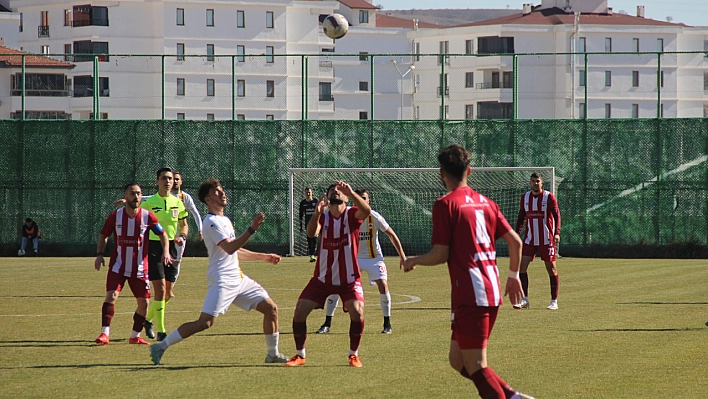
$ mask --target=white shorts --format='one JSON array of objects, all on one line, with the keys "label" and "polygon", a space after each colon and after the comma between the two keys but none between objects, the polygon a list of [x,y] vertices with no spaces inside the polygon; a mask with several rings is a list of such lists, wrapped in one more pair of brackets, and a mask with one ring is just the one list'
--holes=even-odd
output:
[{"label": "white shorts", "polygon": [[270,297],[267,291],[255,281],[247,276],[246,275],[239,283],[217,282],[211,284],[208,289],[201,312],[209,314],[216,317],[221,314],[225,314],[232,303],[244,310],[249,311],[253,309],[262,301]]},{"label": "white shorts", "polygon": [[179,263],[182,260],[185,249],[187,242],[186,238],[185,240],[184,238],[182,245],[175,245],[177,254],[175,261],[175,262]]},{"label": "white shorts", "polygon": [[367,271],[371,286],[374,285],[374,281],[379,279],[383,280],[387,280],[387,268],[383,260],[379,258],[368,259],[364,259],[358,258],[358,263],[361,271]]}]

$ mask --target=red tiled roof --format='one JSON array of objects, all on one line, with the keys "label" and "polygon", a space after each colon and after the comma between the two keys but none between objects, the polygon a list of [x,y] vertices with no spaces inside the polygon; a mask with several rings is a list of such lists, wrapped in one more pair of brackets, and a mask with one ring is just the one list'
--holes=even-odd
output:
[{"label": "red tiled roof", "polygon": [[377,9],[380,7],[375,6],[372,4],[364,0],[339,0],[340,3],[346,6],[351,9]]},{"label": "red tiled roof", "polygon": [[[74,64],[56,60],[48,57],[31,55],[25,57],[25,67],[51,67],[74,68]],[[22,67],[22,59],[21,55],[27,53],[4,46],[0,46],[0,66],[11,67]]]},{"label": "red tiled roof", "polygon": [[[413,20],[409,19],[396,17],[379,13],[376,13],[376,27],[393,28],[408,28],[413,29]],[[439,25],[421,21],[418,22],[418,28],[439,28],[442,26]]]},{"label": "red tiled roof", "polygon": [[[571,13],[567,13],[559,8],[554,7],[545,9],[532,11],[530,14],[514,14],[507,16],[466,24],[458,25],[454,27],[471,26],[504,25],[514,24],[525,25],[574,25],[574,15]],[[614,14],[603,14],[597,13],[587,14],[583,13],[580,17],[580,24],[605,25],[664,26],[688,26],[681,23],[672,23],[645,18],[624,14],[612,13]]]}]

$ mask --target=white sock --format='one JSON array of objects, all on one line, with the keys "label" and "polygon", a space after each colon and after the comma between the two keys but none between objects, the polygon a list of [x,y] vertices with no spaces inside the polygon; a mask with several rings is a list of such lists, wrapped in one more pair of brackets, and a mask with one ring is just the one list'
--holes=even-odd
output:
[{"label": "white sock", "polygon": [[131,338],[135,338],[139,336],[141,332],[131,331]]},{"label": "white sock", "polygon": [[272,334],[265,334],[266,345],[267,347],[269,357],[270,356],[274,356],[278,354],[279,352],[278,348],[279,340],[279,332],[276,332]]},{"label": "white sock", "polygon": [[306,351],[304,347],[302,350],[296,350],[296,355],[301,356],[299,357],[305,358],[306,356]]},{"label": "white sock", "polygon": [[337,294],[333,294],[328,297],[325,305],[326,315],[327,316],[334,316],[337,307],[339,302],[339,297]]},{"label": "white sock", "polygon": [[349,356],[353,355],[358,356],[358,350],[354,351],[353,352],[350,348],[349,352],[348,356]]},{"label": "white sock", "polygon": [[162,342],[163,348],[166,349],[170,346],[171,346],[180,342],[184,339],[182,337],[179,333],[178,329],[176,329],[170,333]]},{"label": "white sock", "polygon": [[387,294],[380,294],[380,300],[381,308],[383,315],[383,317],[390,317],[391,313],[391,299],[390,292],[385,293]]},{"label": "white sock", "polygon": [[104,326],[101,328],[101,332],[107,334],[105,335],[110,335],[110,327],[108,326]]}]

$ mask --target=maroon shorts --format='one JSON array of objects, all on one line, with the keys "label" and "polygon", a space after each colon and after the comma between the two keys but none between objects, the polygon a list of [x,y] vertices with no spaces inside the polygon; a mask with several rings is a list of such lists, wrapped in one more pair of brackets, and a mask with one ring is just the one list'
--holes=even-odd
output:
[{"label": "maroon shorts", "polygon": [[135,298],[151,298],[149,280],[133,277],[127,277],[111,271],[109,271],[107,275],[106,286],[106,291],[113,291],[120,292],[125,285],[126,279]]},{"label": "maroon shorts", "polygon": [[313,277],[311,279],[303,290],[298,299],[305,299],[317,303],[317,308],[324,308],[324,305],[328,296],[335,294],[339,295],[343,302],[345,303],[350,300],[356,300],[364,302],[363,288],[360,279],[348,285],[337,286],[326,284]]},{"label": "maroon shorts", "polygon": [[527,256],[532,258],[532,261],[535,257],[537,252],[539,253],[542,260],[552,262],[556,261],[556,249],[554,244],[534,246],[529,244],[524,243],[522,249],[522,256]]},{"label": "maroon shorts", "polygon": [[487,342],[495,323],[499,307],[489,307],[461,306],[453,312],[453,319],[451,324],[452,334],[451,341],[457,341],[459,348],[465,350],[474,349],[482,349],[487,347]]}]

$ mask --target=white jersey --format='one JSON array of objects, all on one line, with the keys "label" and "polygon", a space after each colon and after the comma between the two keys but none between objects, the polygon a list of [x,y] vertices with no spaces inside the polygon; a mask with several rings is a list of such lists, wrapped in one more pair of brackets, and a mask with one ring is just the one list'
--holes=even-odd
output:
[{"label": "white jersey", "polygon": [[206,228],[203,232],[205,244],[208,252],[209,262],[207,273],[208,284],[219,283],[237,283],[241,281],[244,276],[240,268],[239,260],[236,252],[229,254],[217,245],[224,240],[236,238],[233,226],[229,218],[225,216],[219,216],[214,214],[208,213],[204,219],[203,224]]},{"label": "white jersey", "polygon": [[383,216],[376,211],[372,210],[369,216],[364,220],[360,229],[359,238],[360,236],[359,248],[357,256],[360,259],[379,259],[383,260],[383,256],[377,233],[380,231],[384,232],[389,229],[389,225]]}]

